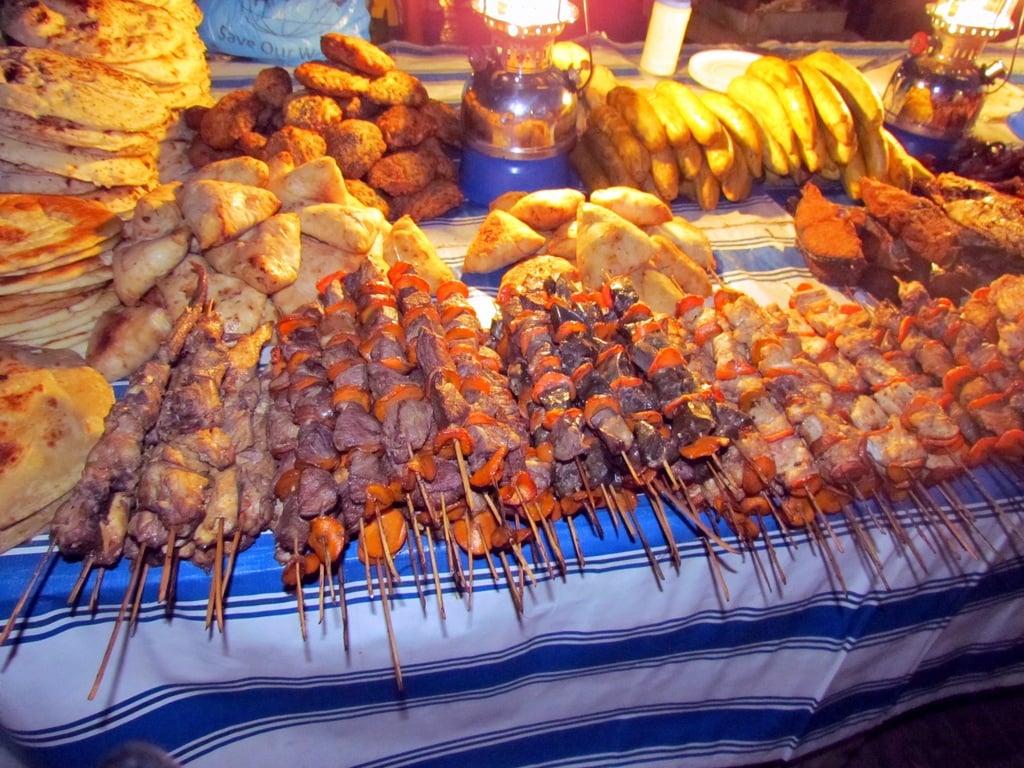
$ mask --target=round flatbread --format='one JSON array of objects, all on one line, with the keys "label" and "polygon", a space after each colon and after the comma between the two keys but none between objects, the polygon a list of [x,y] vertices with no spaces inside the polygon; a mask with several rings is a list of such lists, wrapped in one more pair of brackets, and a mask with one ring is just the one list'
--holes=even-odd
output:
[{"label": "round flatbread", "polygon": [[136,156],[120,156],[91,149],[46,147],[32,144],[5,136],[0,136],[0,159],[25,165],[35,169],[84,181],[103,187],[157,185],[158,175],[155,153]]},{"label": "round flatbread", "polygon": [[81,126],[102,130],[145,131],[158,128],[167,122],[169,115],[167,107],[148,85],[137,78],[97,61],[69,55],[56,50],[32,47],[9,46],[0,48],[0,108],[20,112],[38,119],[49,117],[60,118]]},{"label": "round flatbread", "polygon": [[79,252],[108,240],[122,232],[122,221],[110,209],[100,203],[63,195],[0,195],[0,275],[51,263],[65,254]]},{"label": "round flatbread", "polygon": [[70,490],[80,477],[87,455],[103,431],[105,417],[114,401],[114,394],[110,384],[78,355],[65,351],[40,350],[22,345],[0,342],[0,492],[5,502],[0,509],[0,530],[6,531],[32,516]]}]

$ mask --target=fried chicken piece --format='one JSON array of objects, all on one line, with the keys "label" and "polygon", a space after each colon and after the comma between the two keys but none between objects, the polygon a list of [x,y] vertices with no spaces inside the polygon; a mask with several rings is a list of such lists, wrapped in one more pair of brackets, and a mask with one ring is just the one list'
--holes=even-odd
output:
[{"label": "fried chicken piece", "polygon": [[391,56],[372,43],[361,38],[337,33],[328,33],[321,36],[320,47],[323,54],[330,61],[343,65],[368,76],[375,77],[395,69],[395,61]]},{"label": "fried chicken piece", "polygon": [[421,143],[424,139],[435,134],[437,126],[433,118],[422,110],[402,104],[398,104],[387,108],[373,120],[380,130],[389,149],[393,150],[409,148]]},{"label": "fried chicken piece", "polygon": [[434,179],[434,166],[429,157],[414,151],[404,150],[383,156],[369,169],[365,180],[372,186],[392,196],[407,195],[420,190],[427,186]]},{"label": "fried chicken piece", "polygon": [[436,136],[444,143],[452,147],[462,147],[462,130],[460,116],[458,110],[451,105],[436,99],[429,99],[420,109],[425,113],[433,118],[436,128]]},{"label": "fried chicken piece", "polygon": [[826,199],[814,184],[806,183],[801,190],[801,196],[794,213],[794,222],[796,230],[796,245],[803,255],[811,273],[826,283],[834,285],[856,285],[868,266],[853,219],[847,215],[843,207]]},{"label": "fried chicken piece", "polygon": [[371,80],[363,76],[355,74],[347,70],[324,61],[308,61],[300,64],[294,70],[294,78],[308,89],[325,95],[342,98],[367,94]]},{"label": "fried chicken piece", "polygon": [[382,133],[374,123],[358,119],[348,119],[332,125],[325,130],[326,154],[334,158],[346,179],[362,179],[383,156],[387,149]]},{"label": "fried chicken piece", "polygon": [[415,76],[400,69],[393,69],[385,74],[369,81],[365,93],[370,100],[382,105],[393,105],[402,104],[410,106],[422,106],[430,99],[423,83]]},{"label": "fried chicken piece", "polygon": [[296,166],[309,162],[325,155],[327,151],[326,143],[323,137],[310,130],[290,125],[285,125],[269,137],[264,148],[264,157],[272,157],[283,151],[290,152]]},{"label": "fried chicken piece", "polygon": [[459,205],[465,200],[460,188],[455,182],[437,178],[421,190],[405,195],[394,197],[391,201],[391,215],[390,220],[395,221],[403,215],[407,215],[417,222],[438,217],[446,213]]},{"label": "fried chicken piece", "polygon": [[329,126],[341,122],[344,118],[342,109],[333,98],[321,94],[307,93],[295,94],[287,99],[282,108],[282,118],[285,125],[293,125],[310,130],[322,135]]},{"label": "fried chicken piece", "polygon": [[259,71],[254,79],[252,89],[254,93],[261,102],[278,108],[282,107],[293,91],[293,85],[291,76],[285,68],[278,66],[265,68]]}]

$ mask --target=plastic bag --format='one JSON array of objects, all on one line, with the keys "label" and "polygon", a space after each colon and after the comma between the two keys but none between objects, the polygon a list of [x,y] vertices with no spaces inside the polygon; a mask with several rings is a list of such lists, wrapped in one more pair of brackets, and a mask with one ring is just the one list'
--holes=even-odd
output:
[{"label": "plastic bag", "polygon": [[365,0],[197,0],[204,17],[198,31],[209,51],[243,57],[281,66],[294,66],[306,61],[322,59],[319,42],[323,33],[334,32],[369,39],[369,12]]}]

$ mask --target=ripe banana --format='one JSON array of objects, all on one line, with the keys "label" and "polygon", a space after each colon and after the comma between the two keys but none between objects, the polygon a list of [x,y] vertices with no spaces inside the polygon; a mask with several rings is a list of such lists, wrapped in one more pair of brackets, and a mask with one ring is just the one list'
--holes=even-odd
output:
[{"label": "ripe banana", "polygon": [[821,72],[829,78],[843,96],[857,122],[876,128],[881,128],[884,118],[884,112],[880,97],[870,82],[861,71],[833,51],[826,49],[819,49],[803,57],[802,61]]},{"label": "ripe banana", "polygon": [[736,146],[743,155],[749,173],[758,178],[762,177],[763,163],[763,144],[758,123],[744,107],[726,94],[711,91],[701,93],[700,97],[719,119],[730,134]]},{"label": "ripe banana", "polygon": [[675,103],[686,121],[694,138],[702,145],[706,146],[721,141],[721,137],[724,132],[724,128],[716,116],[707,107],[694,91],[685,84],[672,80],[660,80],[655,86],[655,92],[663,94]]},{"label": "ripe banana", "polygon": [[650,174],[651,163],[650,154],[633,132],[629,124],[616,109],[606,103],[591,110],[590,117],[592,124],[608,136],[617,152],[624,162],[629,174],[639,183]]},{"label": "ripe banana", "polygon": [[625,119],[641,143],[651,152],[664,150],[669,144],[665,128],[657,113],[647,100],[640,95],[635,88],[623,84],[611,89],[606,96],[607,104],[618,110]]},{"label": "ripe banana", "polygon": [[641,93],[648,101],[657,114],[663,126],[670,145],[677,146],[691,142],[692,135],[684,117],[680,112],[675,102],[668,98],[663,93],[651,88],[641,89]]},{"label": "ripe banana", "polygon": [[788,168],[800,164],[800,157],[796,142],[796,137],[787,114],[774,90],[765,82],[751,75],[743,74],[734,78],[727,86],[727,94],[746,108],[751,114],[755,116],[764,129],[774,140],[787,158],[787,169],[782,175],[788,174]]}]

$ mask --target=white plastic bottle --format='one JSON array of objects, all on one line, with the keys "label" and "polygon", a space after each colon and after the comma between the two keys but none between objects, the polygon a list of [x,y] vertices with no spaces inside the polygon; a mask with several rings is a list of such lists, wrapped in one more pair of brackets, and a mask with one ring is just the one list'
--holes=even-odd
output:
[{"label": "white plastic bottle", "polygon": [[667,78],[675,74],[684,37],[691,13],[691,0],[654,0],[640,63],[640,68],[650,74]]}]

